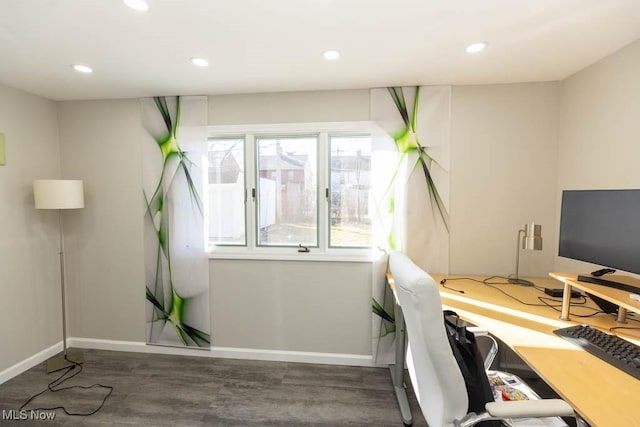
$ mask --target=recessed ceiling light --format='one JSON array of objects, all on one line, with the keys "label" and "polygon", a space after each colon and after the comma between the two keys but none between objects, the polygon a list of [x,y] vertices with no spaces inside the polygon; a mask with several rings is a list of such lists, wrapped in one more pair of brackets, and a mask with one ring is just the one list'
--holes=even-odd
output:
[{"label": "recessed ceiling light", "polygon": [[208,61],[205,59],[197,57],[192,57],[191,59],[190,57],[190,62],[195,65],[201,67],[207,67],[208,65]]},{"label": "recessed ceiling light", "polygon": [[328,60],[335,60],[339,58],[340,57],[340,53],[336,50],[328,50],[323,53],[324,58]]},{"label": "recessed ceiling light", "polygon": [[146,11],[150,8],[149,7],[148,3],[144,0],[123,0],[124,4],[130,8],[137,11]]},{"label": "recessed ceiling light", "polygon": [[466,53],[477,53],[483,50],[487,47],[488,43],[484,42],[478,42],[470,45],[465,48]]},{"label": "recessed ceiling light", "polygon": [[93,69],[85,65],[77,64],[72,64],[72,68],[78,72],[88,74],[93,72]]}]

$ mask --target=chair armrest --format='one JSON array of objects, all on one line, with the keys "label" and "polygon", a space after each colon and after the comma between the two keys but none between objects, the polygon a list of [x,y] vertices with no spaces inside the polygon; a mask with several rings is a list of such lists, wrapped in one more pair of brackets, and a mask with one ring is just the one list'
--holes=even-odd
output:
[{"label": "chair armrest", "polygon": [[491,417],[502,419],[511,418],[533,418],[562,416],[569,417],[574,417],[575,415],[572,407],[562,399],[543,399],[540,400],[504,401],[486,403],[485,408]]},{"label": "chair armrest", "polygon": [[473,333],[476,339],[481,338],[487,339],[491,341],[491,345],[488,352],[484,356],[483,354],[484,360],[483,362],[485,370],[489,370],[498,352],[498,344],[494,337],[493,337],[485,330],[479,327],[467,327],[467,330]]},{"label": "chair armrest", "polygon": [[560,399],[545,399],[541,400],[505,401],[486,403],[485,408],[486,412],[478,414],[474,413],[469,413],[462,419],[454,422],[454,427],[471,427],[481,422],[491,420],[516,420],[522,418],[570,417],[577,419],[578,426],[583,426],[582,420],[576,415],[570,405]]},{"label": "chair armrest", "polygon": [[476,326],[469,326],[468,325],[467,330],[473,333],[475,337],[483,336],[487,336],[489,334],[488,331],[480,327]]}]

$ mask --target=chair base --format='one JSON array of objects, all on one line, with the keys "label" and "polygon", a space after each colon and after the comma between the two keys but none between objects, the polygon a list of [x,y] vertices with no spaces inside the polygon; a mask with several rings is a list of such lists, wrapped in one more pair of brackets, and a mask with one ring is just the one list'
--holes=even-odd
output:
[{"label": "chair base", "polygon": [[55,356],[47,361],[47,373],[54,372],[80,364],[84,363],[84,358],[82,353],[77,351],[69,350],[66,353],[58,356]]}]

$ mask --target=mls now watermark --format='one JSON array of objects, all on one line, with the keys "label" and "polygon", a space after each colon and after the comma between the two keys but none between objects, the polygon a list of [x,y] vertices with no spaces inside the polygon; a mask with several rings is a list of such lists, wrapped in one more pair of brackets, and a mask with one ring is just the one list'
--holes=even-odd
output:
[{"label": "mls now watermark", "polygon": [[20,410],[22,411],[14,410],[2,410],[2,420],[35,420],[50,421],[55,419],[56,413],[53,411],[31,410]]}]

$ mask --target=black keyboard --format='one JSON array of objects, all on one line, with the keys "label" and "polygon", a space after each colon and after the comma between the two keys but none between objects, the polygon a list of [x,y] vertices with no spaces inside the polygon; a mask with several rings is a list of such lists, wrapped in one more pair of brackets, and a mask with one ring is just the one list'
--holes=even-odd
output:
[{"label": "black keyboard", "polygon": [[617,368],[631,375],[637,379],[640,379],[640,346],[634,344],[616,336],[605,333],[599,330],[586,325],[578,325],[560,329],[554,331],[554,333],[580,347]]}]

